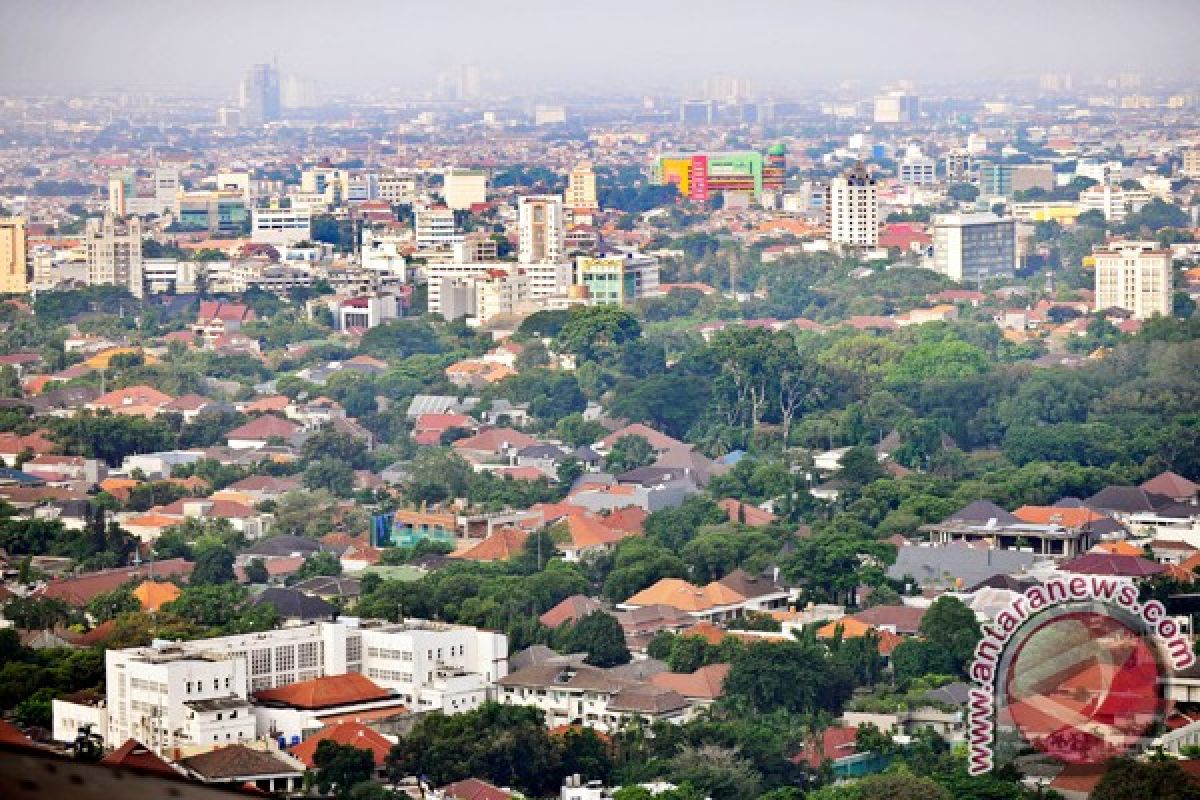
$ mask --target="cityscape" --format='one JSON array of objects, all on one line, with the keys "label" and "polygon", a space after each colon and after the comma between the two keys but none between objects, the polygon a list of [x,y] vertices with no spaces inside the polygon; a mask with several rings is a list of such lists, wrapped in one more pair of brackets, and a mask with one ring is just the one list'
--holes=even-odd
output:
[{"label": "cityscape", "polygon": [[1200,789],[1200,155],[1200,7],[1185,0],[1027,2],[956,8],[929,0],[832,4],[649,0],[586,8],[537,0],[509,10],[471,0],[429,8],[403,1],[154,3],[0,3],[0,798],[268,797],[352,800],[1190,800]]}]

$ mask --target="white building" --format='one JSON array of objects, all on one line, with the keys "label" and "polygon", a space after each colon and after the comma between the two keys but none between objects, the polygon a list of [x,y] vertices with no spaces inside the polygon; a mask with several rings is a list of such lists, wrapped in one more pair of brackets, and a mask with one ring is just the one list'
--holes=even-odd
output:
[{"label": "white building", "polygon": [[879,237],[879,200],[876,180],[869,174],[864,164],[859,163],[852,169],[832,180],[826,205],[827,209],[830,240],[837,245],[865,248],[877,248]]},{"label": "white building", "polygon": [[1003,218],[989,212],[982,213],[935,215],[933,222],[933,255],[930,264],[931,268],[957,282],[978,285],[992,278],[1011,278],[1017,267],[1016,222],[1014,218]]},{"label": "white building", "polygon": [[[254,692],[330,675],[361,673],[405,702],[412,711],[457,713],[481,706],[497,680],[507,675],[507,637],[469,627],[418,620],[391,623],[343,618],[335,622],[325,622],[254,633],[183,642],[157,642],[152,646],[106,651],[106,726],[100,732],[111,747],[133,737],[162,754],[178,747],[233,743],[267,735],[269,731],[257,730],[249,698]],[[97,713],[71,703],[55,703],[56,729],[66,731],[74,721],[92,718]]]},{"label": "white building", "polygon": [[1186,148],[1182,153],[1182,163],[1180,173],[1181,176],[1193,179],[1200,179],[1200,148]]},{"label": "white building", "polygon": [[874,112],[873,117],[875,122],[888,124],[909,123],[916,121],[919,115],[919,103],[917,97],[902,90],[894,90],[874,98]]},{"label": "white building", "polygon": [[364,228],[361,239],[360,262],[363,269],[393,277],[402,283],[406,281],[407,265],[406,259],[401,253],[401,248],[411,241],[399,236],[373,233],[369,228]]},{"label": "white building", "polygon": [[144,291],[148,293],[164,293],[168,292],[187,293],[196,291],[197,278],[204,270],[204,262],[183,261],[173,258],[161,258],[151,259],[147,258],[142,261]]},{"label": "white building", "polygon": [[564,254],[563,198],[557,195],[532,195],[520,197],[518,201],[518,261],[524,264],[558,262]]},{"label": "white building", "polygon": [[416,176],[392,173],[386,173],[379,176],[378,181],[378,199],[382,200],[394,205],[411,205],[416,202],[417,190]]},{"label": "white building", "polygon": [[255,243],[268,244],[275,246],[288,246],[311,239],[311,212],[305,208],[252,208],[251,240]]},{"label": "white building", "polygon": [[416,210],[414,214],[415,241],[419,250],[434,249],[448,249],[464,240],[464,236],[456,230],[454,211],[450,208],[438,206]]},{"label": "white building", "polygon": [[576,258],[574,266],[573,286],[586,288],[586,296],[589,304],[614,304],[624,306],[632,305],[636,300],[661,295],[659,261],[651,256],[634,252],[616,252],[595,257],[581,256]]},{"label": "white building", "polygon": [[919,147],[913,147],[908,148],[905,156],[898,165],[898,180],[905,185],[918,185],[922,186],[933,185],[937,180],[937,160],[924,155]]},{"label": "white building", "polygon": [[1150,193],[1143,190],[1126,190],[1116,186],[1105,184],[1092,186],[1080,193],[1078,205],[1082,211],[1097,210],[1103,213],[1107,222],[1122,222],[1129,213],[1135,213],[1151,200]]},{"label": "white building", "polygon": [[87,221],[84,240],[87,262],[87,281],[89,285],[113,285],[125,287],[136,297],[143,296],[142,225],[136,216],[123,223],[110,213],[105,215],[103,219],[93,218]]},{"label": "white building", "polygon": [[596,187],[596,177],[592,164],[586,160],[575,165],[568,176],[567,199],[566,205],[576,211],[594,211],[599,209]]},{"label": "white building", "polygon": [[481,170],[459,169],[448,169],[444,175],[443,195],[446,206],[452,210],[467,210],[473,205],[486,202],[487,186],[487,177],[485,172]]},{"label": "white building", "polygon": [[1156,314],[1167,316],[1172,313],[1172,258],[1169,250],[1159,249],[1154,242],[1119,242],[1110,249],[1095,252],[1096,309],[1120,308],[1132,312],[1135,319],[1146,319]]}]

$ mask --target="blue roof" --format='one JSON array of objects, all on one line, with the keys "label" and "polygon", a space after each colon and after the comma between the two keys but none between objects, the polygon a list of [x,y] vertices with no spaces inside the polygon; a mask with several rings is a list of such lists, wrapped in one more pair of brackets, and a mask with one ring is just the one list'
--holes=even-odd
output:
[{"label": "blue roof", "polygon": [[742,450],[734,450],[718,459],[717,458],[718,463],[731,466],[736,464],[746,456],[746,452]]},{"label": "blue roof", "polygon": [[44,480],[36,475],[9,468],[0,468],[0,482],[11,483],[17,483],[25,485],[39,485],[44,484]]}]

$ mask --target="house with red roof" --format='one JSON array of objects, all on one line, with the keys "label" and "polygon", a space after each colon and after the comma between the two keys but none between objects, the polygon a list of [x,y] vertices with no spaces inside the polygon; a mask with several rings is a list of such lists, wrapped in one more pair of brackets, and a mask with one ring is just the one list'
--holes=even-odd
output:
[{"label": "house with red roof", "polygon": [[477,421],[465,414],[452,413],[429,413],[419,415],[414,422],[412,437],[417,444],[429,446],[440,444],[442,434],[451,429],[462,429],[474,432],[478,426]]},{"label": "house with red roof", "polygon": [[218,301],[202,301],[196,320],[192,328],[194,334],[207,344],[211,346],[214,341],[226,334],[240,331],[245,324],[255,319],[255,311],[244,304]]},{"label": "house with red roof", "polygon": [[132,416],[154,417],[176,398],[150,386],[139,385],[115,390],[99,396],[84,407],[89,410]]},{"label": "house with red roof", "polygon": [[179,558],[144,563],[134,566],[114,568],[52,580],[35,591],[35,595],[50,598],[61,599],[69,605],[79,608],[86,606],[97,595],[112,591],[135,579],[185,578],[192,572],[193,563]]},{"label": "house with red roof", "polygon": [[[290,739],[297,736],[301,739],[330,725],[357,718],[361,722],[361,715],[374,715],[399,716],[409,713],[406,699],[383,688],[366,676],[359,673],[346,673],[339,675],[329,675],[255,692],[254,697],[257,704],[255,713],[259,723],[273,729],[278,736]],[[355,728],[341,730],[338,735],[354,735]]]},{"label": "house with red roof", "polygon": [[454,441],[452,446],[454,450],[468,460],[477,463],[493,462],[499,459],[508,459],[520,450],[537,443],[534,437],[510,428],[498,427],[484,430],[472,436]]},{"label": "house with red roof", "polygon": [[272,440],[279,439],[293,444],[301,432],[301,426],[290,420],[268,414],[264,414],[228,432],[226,436],[227,446],[234,450],[259,449],[267,446]]},{"label": "house with red roof", "polygon": [[337,744],[370,751],[377,768],[382,768],[393,743],[377,731],[358,722],[347,720],[326,726],[297,745],[290,747],[289,752],[305,764],[310,770],[315,767],[315,753],[320,742],[328,740]]}]

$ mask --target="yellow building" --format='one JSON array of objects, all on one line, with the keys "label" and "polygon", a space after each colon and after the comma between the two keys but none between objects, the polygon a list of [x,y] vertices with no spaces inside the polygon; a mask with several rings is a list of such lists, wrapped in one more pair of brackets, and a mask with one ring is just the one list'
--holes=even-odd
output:
[{"label": "yellow building", "polygon": [[596,176],[591,163],[587,161],[582,161],[573,168],[568,177],[567,201],[566,205],[570,208],[577,211],[593,211],[598,209],[596,186]]},{"label": "yellow building", "polygon": [[28,293],[26,232],[24,219],[19,217],[0,218],[0,293]]},{"label": "yellow building", "polygon": [[1068,201],[1052,202],[1017,202],[1013,204],[1013,217],[1021,222],[1043,222],[1054,221],[1064,225],[1073,225],[1083,210],[1076,203]]}]

